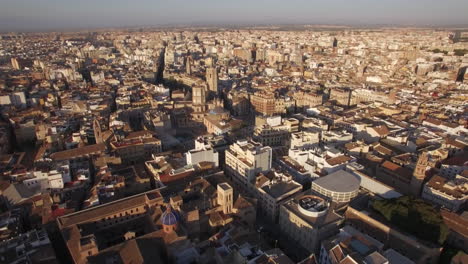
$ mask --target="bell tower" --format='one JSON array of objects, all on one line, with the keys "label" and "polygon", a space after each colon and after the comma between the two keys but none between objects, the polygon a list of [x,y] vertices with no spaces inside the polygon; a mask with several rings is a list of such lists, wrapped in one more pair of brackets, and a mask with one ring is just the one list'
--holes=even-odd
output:
[{"label": "bell tower", "polygon": [[102,129],[100,124],[98,120],[96,119],[94,119],[93,123],[93,127],[94,133],[96,144],[98,144],[103,143],[102,134]]},{"label": "bell tower", "polygon": [[217,68],[214,66],[212,66],[206,69],[206,80],[208,85],[209,91],[216,93],[218,92],[218,77]]},{"label": "bell tower", "polygon": [[204,85],[197,85],[193,87],[192,88],[192,101],[193,105],[205,105],[206,103],[206,91]]},{"label": "bell tower", "polygon": [[424,153],[421,153],[418,159],[410,184],[411,190],[411,194],[416,197],[420,197],[419,196],[421,192],[422,186],[426,177],[426,170],[428,166],[429,157],[427,153],[423,152]]},{"label": "bell tower", "polygon": [[186,59],[186,73],[189,75],[193,74],[192,73],[192,69],[193,59],[191,55],[189,55]]}]

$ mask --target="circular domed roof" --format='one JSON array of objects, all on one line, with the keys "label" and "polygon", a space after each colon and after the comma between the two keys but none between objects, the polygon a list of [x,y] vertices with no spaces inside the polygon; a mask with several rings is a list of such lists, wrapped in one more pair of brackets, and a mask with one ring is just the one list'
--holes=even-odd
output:
[{"label": "circular domed roof", "polygon": [[178,214],[170,207],[168,207],[166,211],[162,214],[162,224],[165,225],[174,225],[178,223],[178,218],[179,220]]}]

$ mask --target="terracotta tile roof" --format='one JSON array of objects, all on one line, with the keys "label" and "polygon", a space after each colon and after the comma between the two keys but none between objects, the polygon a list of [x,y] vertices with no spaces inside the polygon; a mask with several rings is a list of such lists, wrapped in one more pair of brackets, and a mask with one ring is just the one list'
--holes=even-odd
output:
[{"label": "terracotta tile roof", "polygon": [[106,148],[105,144],[93,144],[95,145],[90,145],[78,148],[63,151],[57,152],[54,153],[50,155],[51,158],[56,161],[72,159],[75,158],[98,153],[103,152],[107,149]]},{"label": "terracotta tile roof", "polygon": [[392,150],[389,149],[381,145],[379,145],[375,147],[374,150],[382,154],[387,155],[391,155],[393,153]]},{"label": "terracotta tile roof", "polygon": [[352,160],[352,158],[345,155],[341,155],[343,156],[339,156],[329,159],[327,159],[326,162],[332,166],[333,166],[345,163],[351,160]]},{"label": "terracotta tile roof", "polygon": [[399,175],[403,176],[404,178],[411,179],[412,175],[412,172],[409,170],[394,163],[389,161],[385,161],[382,165],[382,167],[386,169],[391,171],[396,174]]},{"label": "terracotta tile roof", "polygon": [[447,194],[451,196],[459,199],[464,197],[465,195],[459,190],[456,187],[452,189],[447,188],[445,184],[448,183],[446,179],[438,175],[436,175],[431,178],[427,184],[430,187],[434,189]]},{"label": "terracotta tile roof", "polygon": [[129,133],[127,137],[125,138],[128,139],[143,137],[151,137],[156,133],[146,130],[140,130],[142,131],[138,131]]},{"label": "terracotta tile roof", "polygon": [[468,147],[468,145],[463,143],[463,142],[458,141],[452,138],[446,138],[445,143],[449,145],[453,146],[460,149],[464,149]]},{"label": "terracotta tile roof", "polygon": [[233,207],[237,209],[241,209],[245,208],[252,207],[252,204],[245,199],[245,198],[240,195],[239,195],[238,199],[236,201],[233,206]]},{"label": "terracotta tile roof", "polygon": [[334,262],[337,263],[338,263],[345,258],[344,254],[340,246],[338,245],[337,245],[331,249],[329,254]]},{"label": "terracotta tile roof", "polygon": [[385,136],[389,134],[390,132],[386,125],[381,125],[379,126],[372,127],[372,128],[375,132],[381,136]]},{"label": "terracotta tile roof", "polygon": [[441,209],[441,214],[445,223],[449,228],[450,229],[460,234],[466,238],[468,238],[468,219],[466,219],[456,214],[443,209],[442,211]]},{"label": "terracotta tile roof", "polygon": [[297,264],[316,264],[318,263],[314,254],[312,254],[312,255],[308,257]]},{"label": "terracotta tile roof", "polygon": [[59,222],[62,228],[67,227],[81,223],[86,222],[92,221],[95,219],[100,219],[109,215],[140,206],[146,203],[147,200],[151,200],[155,198],[160,198],[161,196],[156,190],[151,192],[145,193],[135,196],[123,199],[110,203],[105,204],[100,206],[93,207],[79,212],[67,215],[59,218]]},{"label": "terracotta tile roof", "polygon": [[451,158],[447,159],[443,161],[442,160],[442,164],[447,165],[451,165],[462,166],[468,163],[468,153],[464,153],[461,155],[455,156]]}]

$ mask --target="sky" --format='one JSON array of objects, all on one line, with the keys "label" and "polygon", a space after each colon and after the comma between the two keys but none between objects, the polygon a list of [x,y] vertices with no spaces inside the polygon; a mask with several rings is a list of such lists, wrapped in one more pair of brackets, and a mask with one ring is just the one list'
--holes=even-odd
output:
[{"label": "sky", "polygon": [[112,27],[128,27],[174,25],[239,25],[256,24],[260,25],[277,24],[318,24],[341,25],[397,25],[420,26],[435,26],[468,25],[468,0],[0,0],[0,31],[27,31],[65,29],[78,29]]}]

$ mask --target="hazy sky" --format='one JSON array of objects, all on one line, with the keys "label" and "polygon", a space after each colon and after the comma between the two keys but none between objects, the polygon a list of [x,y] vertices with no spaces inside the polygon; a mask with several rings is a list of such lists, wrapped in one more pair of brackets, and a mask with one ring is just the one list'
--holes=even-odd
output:
[{"label": "hazy sky", "polygon": [[286,23],[317,24],[356,24],[360,25],[391,24],[414,25],[439,25],[468,24],[468,0],[130,0],[126,1],[122,0],[0,0],[0,30],[31,30],[77,28],[135,26],[181,24],[282,24]]}]

